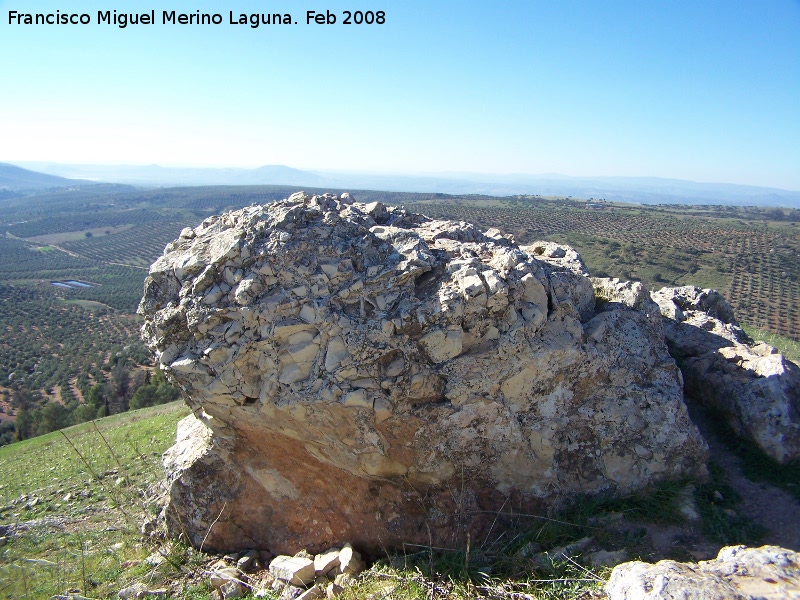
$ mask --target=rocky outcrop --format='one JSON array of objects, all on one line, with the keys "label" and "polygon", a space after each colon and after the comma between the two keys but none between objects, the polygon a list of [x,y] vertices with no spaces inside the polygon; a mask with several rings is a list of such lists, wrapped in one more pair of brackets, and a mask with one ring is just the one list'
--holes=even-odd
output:
[{"label": "rocky outcrop", "polygon": [[537,241],[529,245],[520,248],[530,255],[544,262],[559,271],[568,271],[588,278],[590,274],[582,258],[578,252],[571,247],[553,242],[545,241]]},{"label": "rocky outcrop", "polygon": [[677,288],[663,288],[651,293],[652,300],[656,302],[662,315],[666,318],[664,324],[665,335],[672,353],[681,359],[697,356],[724,347],[748,343],[747,336],[737,323],[732,308],[716,290],[698,288],[691,285]]},{"label": "rocky outcrop", "polygon": [[764,546],[760,548],[747,548],[743,546],[732,546],[721,549],[716,559],[697,563],[683,563],[667,560],[652,564],[637,561],[624,563],[615,567],[605,588],[609,600],[682,600],[692,598],[706,598],[718,600],[779,600],[800,599],[800,556],[797,552],[773,546]]},{"label": "rocky outcrop", "polygon": [[671,351],[681,365],[688,397],[713,408],[724,416],[737,433],[753,441],[769,456],[783,464],[800,458],[800,368],[766,344],[749,345],[747,337],[736,322],[732,309],[716,291],[690,287],[664,288],[651,294],[664,317],[665,335]]},{"label": "rocky outcrop", "polygon": [[593,286],[571,250],[542,244],[521,248],[495,231],[487,235],[468,224],[433,220],[378,203],[360,204],[347,197],[294,195],[290,199],[207,218],[199,227],[185,229],[150,270],[139,311],[145,318],[142,335],[171,381],[180,386],[195,415],[181,427],[182,440],[166,457],[171,496],[165,514],[171,530],[208,549],[266,548],[289,556],[304,548],[314,553],[348,539],[361,551],[376,552],[405,543],[459,544],[502,524],[497,512],[534,511],[581,493],[628,492],[658,480],[703,471],[706,449],[683,404],[681,376],[664,344],[661,317],[622,293],[596,307]]}]

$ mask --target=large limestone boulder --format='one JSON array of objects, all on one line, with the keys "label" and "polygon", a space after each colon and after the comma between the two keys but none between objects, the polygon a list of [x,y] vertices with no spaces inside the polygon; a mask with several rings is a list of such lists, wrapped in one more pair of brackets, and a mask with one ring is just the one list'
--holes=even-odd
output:
[{"label": "large limestone boulder", "polygon": [[749,345],[747,337],[736,322],[731,308],[717,291],[692,287],[664,288],[651,294],[664,318],[665,335],[672,353],[679,359],[689,397],[721,412],[736,432],[754,442],[769,456],[782,463],[800,459],[800,368],[766,344]]},{"label": "large limestone boulder", "polygon": [[764,546],[760,548],[748,548],[744,546],[729,546],[721,549],[716,559],[697,563],[683,563],[670,560],[665,560],[652,564],[636,561],[621,564],[614,568],[605,588],[608,600],[677,600],[700,599],[729,600],[800,600],[800,555],[794,551],[774,546]]},{"label": "large limestone boulder", "polygon": [[267,548],[276,553],[318,552],[349,539],[361,551],[376,552],[405,543],[460,544],[503,523],[497,512],[537,511],[581,493],[628,492],[653,482],[703,470],[706,447],[687,415],[679,372],[664,343],[660,315],[617,301],[595,309],[592,281],[546,249],[539,257],[499,234],[485,235],[470,224],[434,220],[380,204],[357,204],[348,197],[299,195],[206,219],[199,227],[185,229],[151,268],[139,310],[146,320],[141,333],[170,379],[181,387],[196,416],[182,427],[182,441],[165,456],[171,495],[165,514],[170,528],[207,549]]}]

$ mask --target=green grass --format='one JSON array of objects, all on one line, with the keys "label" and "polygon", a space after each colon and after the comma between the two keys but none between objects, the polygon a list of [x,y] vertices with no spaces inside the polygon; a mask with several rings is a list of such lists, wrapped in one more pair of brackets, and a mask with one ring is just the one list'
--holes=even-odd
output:
[{"label": "green grass", "polygon": [[[4,474],[0,490],[0,527],[24,525],[22,530],[9,538],[0,555],[0,598],[46,598],[69,589],[79,589],[89,597],[109,597],[126,584],[145,575],[157,582],[163,574],[141,561],[155,550],[152,544],[138,532],[143,520],[156,514],[158,507],[144,491],[163,477],[160,454],[174,443],[176,422],[190,411],[181,402],[120,414],[0,448],[0,471]],[[168,561],[160,570],[175,569]]]},{"label": "green grass", "polygon": [[704,533],[711,540],[725,545],[740,544],[756,544],[761,541],[766,532],[762,527],[746,518],[737,514],[735,509],[742,499],[728,484],[723,470],[713,461],[709,464],[710,480],[698,487],[695,493],[696,503],[702,519]]},{"label": "green grass", "polygon": [[[476,570],[470,578],[445,575],[440,572],[427,573],[412,561],[396,568],[386,561],[378,563],[365,573],[353,587],[347,588],[341,596],[342,600],[357,600],[387,598],[394,600],[428,600],[432,598],[445,598],[455,600],[471,600],[482,597],[501,599],[560,599],[597,597],[611,569],[589,570],[569,561],[557,562],[555,570],[542,577],[532,571],[515,578],[494,575],[490,569]],[[434,566],[440,566],[442,562],[437,562]]]},{"label": "green grass", "polygon": [[[86,423],[57,432],[34,438],[0,448],[0,471],[4,473],[0,491],[0,503],[7,504],[22,494],[53,495],[53,491],[83,489],[87,480],[97,475],[102,482],[105,473],[123,467],[126,476],[133,480],[147,476],[154,463],[160,463],[160,454],[174,443],[175,425],[179,418],[188,414],[188,409],[179,402],[139,411],[131,411],[94,422]],[[31,514],[41,514],[45,509],[37,507]],[[85,458],[86,463],[77,455],[76,450]]]},{"label": "green grass", "polygon": [[588,549],[571,551],[569,558],[552,553],[557,548],[568,548],[583,538],[591,538],[591,546],[611,550],[627,549],[632,557],[646,555],[644,529],[637,525],[646,523],[679,524],[684,519],[679,510],[679,496],[687,481],[665,482],[621,498],[583,496],[566,508],[549,516],[520,516],[520,524],[515,530],[503,532],[493,540],[473,540],[469,547],[449,550],[414,546],[407,548],[404,554],[390,556],[374,565],[365,577],[343,597],[352,600],[382,596],[407,600],[423,600],[434,596],[468,600],[478,597],[510,598],[588,598],[598,594],[610,572],[610,567],[590,568],[587,561]]},{"label": "green grass", "polygon": [[791,338],[783,336],[770,332],[757,329],[748,325],[742,325],[742,328],[749,337],[756,341],[763,342],[775,348],[788,359],[796,363],[800,364],[800,342]]},{"label": "green grass", "polygon": [[[392,555],[372,568],[372,575],[350,597],[360,599],[392,585],[392,597],[421,599],[440,594],[456,598],[472,598],[483,595],[508,599],[525,593],[537,598],[578,598],[598,592],[610,572],[609,567],[593,568],[588,566],[589,547],[610,550],[626,549],[633,557],[647,554],[642,523],[677,524],[684,521],[679,509],[679,497],[686,481],[664,482],[625,497],[583,496],[564,509],[549,516],[520,515],[517,528],[499,534],[494,539],[474,540],[470,546],[452,550],[409,547],[404,555]],[[590,546],[582,550],[575,547],[576,542],[591,537]],[[569,559],[553,551],[571,547]]]}]

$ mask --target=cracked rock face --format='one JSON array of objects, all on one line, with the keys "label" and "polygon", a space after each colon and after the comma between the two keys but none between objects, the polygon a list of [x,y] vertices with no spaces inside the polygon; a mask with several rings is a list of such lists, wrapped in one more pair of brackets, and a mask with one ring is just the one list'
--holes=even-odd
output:
[{"label": "cracked rock face", "polygon": [[291,555],[303,547],[315,553],[347,540],[368,553],[408,543],[459,544],[492,528],[498,512],[534,511],[581,493],[627,492],[658,480],[703,470],[706,448],[687,416],[680,375],[664,344],[661,318],[655,305],[636,301],[642,294],[610,285],[602,310],[595,306],[593,285],[572,249],[543,244],[522,248],[496,232],[483,233],[467,223],[437,221],[378,203],[360,204],[347,197],[298,195],[286,200],[211,217],[194,229],[186,228],[151,268],[139,310],[146,320],[141,333],[170,379],[181,387],[195,415],[165,460],[171,489],[166,515],[169,526],[205,548],[229,551],[257,547]]}]

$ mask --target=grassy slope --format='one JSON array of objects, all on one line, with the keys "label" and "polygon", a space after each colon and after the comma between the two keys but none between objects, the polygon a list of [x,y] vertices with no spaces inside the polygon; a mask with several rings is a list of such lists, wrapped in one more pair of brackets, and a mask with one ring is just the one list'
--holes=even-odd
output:
[{"label": "grassy slope", "polygon": [[50,434],[0,448],[0,471],[3,475],[0,487],[0,527],[27,523],[24,534],[9,538],[0,558],[0,597],[29,598],[48,597],[72,588],[79,589],[91,597],[105,597],[144,572],[140,560],[153,552],[137,532],[145,516],[158,509],[142,492],[163,477],[160,454],[174,443],[176,422],[190,411],[180,402],[117,415]]}]

